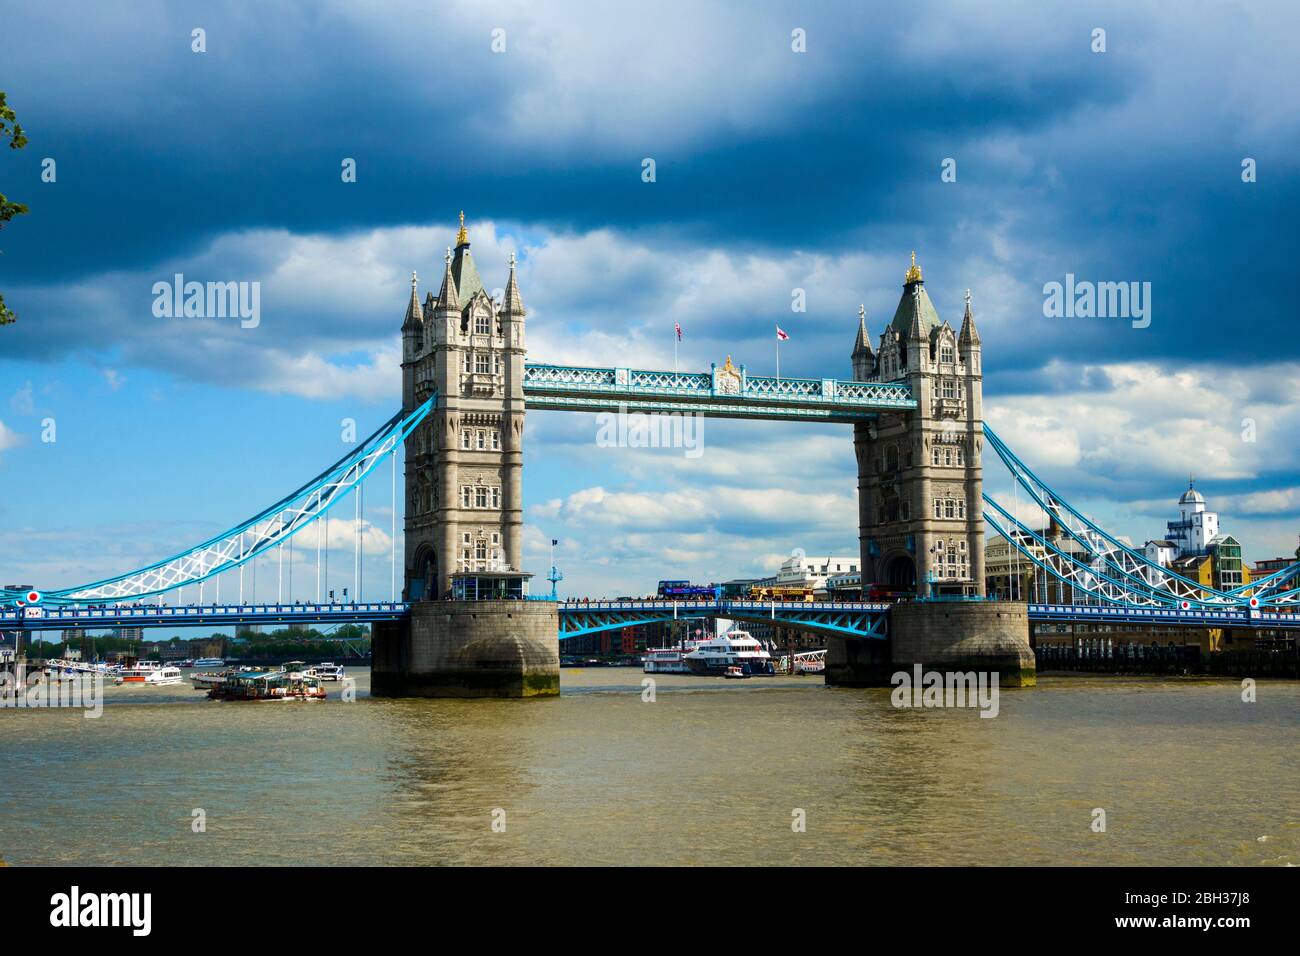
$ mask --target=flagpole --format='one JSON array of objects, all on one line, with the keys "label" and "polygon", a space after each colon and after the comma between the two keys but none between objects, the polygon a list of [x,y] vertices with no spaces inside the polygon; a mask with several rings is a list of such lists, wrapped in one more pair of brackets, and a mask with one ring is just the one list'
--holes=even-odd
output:
[{"label": "flagpole", "polygon": [[779,352],[780,342],[779,335],[776,340],[776,377],[778,384],[780,380]]},{"label": "flagpole", "polygon": [[678,373],[678,340],[676,332],[674,334],[674,373]]}]

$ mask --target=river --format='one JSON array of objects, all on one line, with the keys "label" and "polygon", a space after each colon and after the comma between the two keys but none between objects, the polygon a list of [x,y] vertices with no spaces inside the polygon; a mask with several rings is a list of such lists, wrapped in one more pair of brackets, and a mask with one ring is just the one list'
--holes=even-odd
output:
[{"label": "river", "polygon": [[[828,689],[816,676],[740,681],[657,674],[654,701],[643,700],[641,671],[627,668],[564,669],[559,700],[387,700],[368,697],[369,671],[355,668],[356,700],[344,702],[335,683],[325,703],[225,703],[209,701],[189,687],[108,687],[99,719],[68,710],[0,710],[0,857],[11,864],[867,864],[1294,865],[1300,862],[1300,683],[1260,683],[1257,703],[1244,703],[1234,681],[1042,677],[1037,688],[1003,690],[997,718],[981,719],[976,710],[895,709],[888,690]],[[1106,832],[1092,830],[1095,808],[1106,810]]]}]

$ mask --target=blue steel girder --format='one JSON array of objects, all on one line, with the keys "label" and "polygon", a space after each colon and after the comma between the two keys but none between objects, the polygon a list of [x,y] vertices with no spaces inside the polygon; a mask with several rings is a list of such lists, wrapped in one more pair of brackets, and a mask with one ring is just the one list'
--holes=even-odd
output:
[{"label": "blue steel girder", "polygon": [[560,635],[562,639],[643,624],[665,622],[689,617],[710,616],[750,622],[768,622],[819,633],[884,640],[888,635],[888,605],[879,603],[722,601],[677,602],[665,601],[581,602],[568,601],[559,603]]}]

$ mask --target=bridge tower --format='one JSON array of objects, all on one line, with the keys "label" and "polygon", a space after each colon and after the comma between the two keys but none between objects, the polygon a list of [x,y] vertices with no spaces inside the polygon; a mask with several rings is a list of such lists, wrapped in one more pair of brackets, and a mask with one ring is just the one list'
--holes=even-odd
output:
[{"label": "bridge tower", "polygon": [[454,250],[447,251],[439,293],[420,302],[416,275],[402,328],[403,407],[408,414],[436,394],[435,408],[406,439],[404,598],[412,604],[408,620],[376,623],[373,633],[371,691],[378,696],[477,697],[539,697],[559,694],[558,617],[555,603],[522,600],[522,445],[525,408],[523,389],[526,317],[511,255],[507,282],[499,304],[486,293],[474,262],[462,212]]},{"label": "bridge tower", "polygon": [[831,637],[827,642],[826,683],[861,687],[888,684],[894,674],[919,666],[947,671],[996,671],[1003,686],[1031,686],[1036,680],[1034,657],[1028,641],[1027,605],[975,600],[984,596],[984,524],[982,514],[982,355],[968,291],[960,330],[941,320],[929,297],[914,253],[896,312],[873,349],[862,309],[852,356],[854,380],[872,382],[907,381],[917,409],[881,414],[875,422],[853,425],[858,472],[862,580],[924,598],[970,598],[963,601],[915,601],[896,604],[890,611],[888,644]]},{"label": "bridge tower", "polygon": [[907,381],[919,408],[881,415],[874,423],[855,425],[854,441],[859,473],[860,545],[864,582],[883,584],[920,595],[984,595],[981,451],[983,443],[981,346],[968,291],[960,330],[941,320],[927,292],[914,252],[897,309],[873,350],[863,309],[852,355],[854,380],[874,382]]},{"label": "bridge tower", "polygon": [[526,314],[518,287],[512,255],[505,290],[499,305],[487,294],[474,263],[462,212],[455,249],[447,251],[440,290],[420,305],[415,277],[403,327],[403,405],[408,414],[436,392],[440,397],[434,410],[406,439],[405,595],[408,600],[431,600],[447,595],[452,573],[464,571],[521,571],[522,556],[522,442],[525,410],[523,390]]}]

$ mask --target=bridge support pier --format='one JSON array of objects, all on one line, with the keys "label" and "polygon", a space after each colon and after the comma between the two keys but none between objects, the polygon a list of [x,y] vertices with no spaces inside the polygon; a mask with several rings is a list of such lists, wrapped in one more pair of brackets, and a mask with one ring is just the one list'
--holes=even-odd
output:
[{"label": "bridge support pier", "polygon": [[998,672],[1000,687],[1033,686],[1036,682],[1035,658],[1029,643],[1028,607],[1024,603],[999,601],[905,602],[890,609],[889,642],[837,637],[829,638],[825,673],[828,686],[889,686],[891,674],[919,665],[928,670]]},{"label": "bridge support pier", "polygon": [[372,646],[372,695],[386,697],[479,697],[524,698],[559,695],[558,614],[554,603],[499,600],[495,601],[423,601],[413,604],[410,619],[399,622],[380,622],[375,625]]}]

